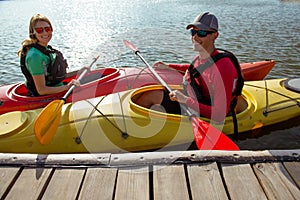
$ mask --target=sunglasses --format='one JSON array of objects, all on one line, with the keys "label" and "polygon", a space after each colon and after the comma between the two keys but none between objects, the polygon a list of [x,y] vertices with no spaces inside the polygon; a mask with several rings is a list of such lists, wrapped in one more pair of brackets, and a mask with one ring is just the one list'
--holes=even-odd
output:
[{"label": "sunglasses", "polygon": [[39,34],[43,33],[43,31],[47,32],[47,33],[52,31],[51,27],[37,27],[36,29],[35,27],[35,32]]},{"label": "sunglasses", "polygon": [[206,37],[208,34],[215,33],[214,31],[210,31],[198,30],[191,29],[190,31],[192,36],[195,36],[197,34],[198,37]]}]

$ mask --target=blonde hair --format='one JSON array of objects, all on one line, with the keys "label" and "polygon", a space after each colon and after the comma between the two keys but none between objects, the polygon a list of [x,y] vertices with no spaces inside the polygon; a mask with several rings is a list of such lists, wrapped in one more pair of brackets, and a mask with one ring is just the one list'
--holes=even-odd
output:
[{"label": "blonde hair", "polygon": [[40,14],[36,14],[31,17],[29,27],[29,38],[25,39],[21,44],[22,45],[21,48],[17,53],[20,58],[22,51],[22,49],[25,47],[29,45],[34,43],[38,43],[38,39],[37,39],[35,34],[34,31],[35,26],[38,22],[42,21],[46,22],[51,26],[49,27],[53,30],[52,24],[51,24],[50,20],[46,17]]}]

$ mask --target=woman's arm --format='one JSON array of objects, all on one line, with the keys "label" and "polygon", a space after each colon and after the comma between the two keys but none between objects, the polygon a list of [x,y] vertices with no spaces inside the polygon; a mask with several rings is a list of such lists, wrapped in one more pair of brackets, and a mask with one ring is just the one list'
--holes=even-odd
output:
[{"label": "woman's arm", "polygon": [[44,95],[57,93],[65,91],[69,89],[73,84],[77,86],[79,85],[79,83],[78,81],[74,79],[67,84],[68,85],[57,86],[49,87],[51,86],[46,86],[45,77],[44,75],[35,75],[37,76],[32,76],[38,93],[41,95]]}]

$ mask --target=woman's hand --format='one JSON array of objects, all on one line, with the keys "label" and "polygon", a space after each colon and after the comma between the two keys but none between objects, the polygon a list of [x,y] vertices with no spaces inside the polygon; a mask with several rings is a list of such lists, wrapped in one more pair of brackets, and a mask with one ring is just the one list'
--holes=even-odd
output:
[{"label": "woman's hand", "polygon": [[80,81],[76,80],[77,79],[72,79],[67,85],[67,89],[71,88],[72,84],[73,85],[77,86],[75,87],[80,86]]}]

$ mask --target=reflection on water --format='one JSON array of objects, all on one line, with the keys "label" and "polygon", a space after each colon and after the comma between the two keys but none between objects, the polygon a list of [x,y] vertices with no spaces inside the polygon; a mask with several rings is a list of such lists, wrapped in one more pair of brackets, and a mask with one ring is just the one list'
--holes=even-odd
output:
[{"label": "reflection on water", "polygon": [[[300,59],[300,17],[299,13],[300,3],[289,3],[276,0],[257,0],[247,1],[233,0],[215,1],[205,0],[201,1],[197,0],[122,0],[86,0],[83,5],[81,0],[68,1],[64,0],[35,1],[31,0],[23,1],[18,0],[14,1],[0,1],[0,22],[1,26],[0,33],[0,85],[23,81],[23,77],[19,67],[19,60],[16,53],[20,47],[21,42],[27,35],[29,20],[33,14],[40,13],[50,18],[54,27],[53,39],[51,45],[61,50],[68,60],[71,71],[89,64],[95,55],[101,55],[96,66],[109,66],[113,67],[128,66],[142,66],[141,62],[123,45],[122,40],[126,39],[136,44],[147,61],[151,64],[158,60],[169,62],[189,62],[196,55],[192,50],[189,32],[185,30],[185,26],[192,21],[197,14],[204,11],[213,12],[219,19],[220,33],[217,43],[218,47],[226,49],[235,53],[241,62],[248,62],[267,59],[274,59],[278,63],[266,78],[299,77],[300,73],[299,67]],[[295,131],[291,131],[293,136]]]},{"label": "reflection on water", "polygon": [[255,150],[272,149],[294,149],[300,147],[300,127],[299,125],[300,117],[295,118],[275,125],[264,127],[254,130],[250,132],[241,133],[239,136],[239,140],[236,142],[241,149]]}]

